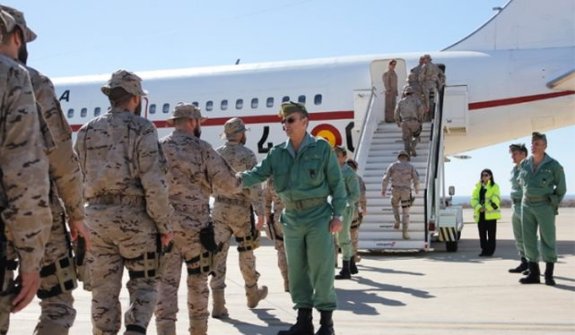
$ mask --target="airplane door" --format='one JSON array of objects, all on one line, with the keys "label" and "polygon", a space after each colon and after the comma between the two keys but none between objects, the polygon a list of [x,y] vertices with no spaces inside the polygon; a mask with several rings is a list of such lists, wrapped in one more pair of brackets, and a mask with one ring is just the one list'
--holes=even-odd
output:
[{"label": "airplane door", "polygon": [[447,133],[464,134],[466,133],[468,124],[468,89],[467,85],[458,85],[454,86],[445,86],[443,112],[443,123]]},{"label": "airplane door", "polygon": [[[372,86],[375,90],[375,98],[373,106],[373,111],[381,111],[377,115],[376,119],[378,123],[383,120],[385,105],[385,93],[383,81],[383,75],[388,69],[388,65],[392,58],[387,59],[375,60],[370,65],[370,71]],[[407,71],[405,59],[394,59],[396,63],[395,71],[397,75],[398,94],[401,94],[402,88],[406,82],[407,76]],[[401,97],[397,95],[396,104]]]}]

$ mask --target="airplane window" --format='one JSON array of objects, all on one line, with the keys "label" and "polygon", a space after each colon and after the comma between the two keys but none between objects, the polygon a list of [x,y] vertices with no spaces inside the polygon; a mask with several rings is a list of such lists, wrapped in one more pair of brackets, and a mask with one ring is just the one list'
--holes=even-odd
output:
[{"label": "airplane window", "polygon": [[322,102],[322,95],[320,94],[316,94],[314,97],[314,104],[316,105],[320,105]]},{"label": "airplane window", "polygon": [[199,107],[199,103],[197,101],[195,101],[191,103],[193,104],[191,105],[197,106],[195,107]]},{"label": "airplane window", "polygon": [[101,113],[101,109],[100,107],[96,107],[94,110],[94,116],[99,116]]},{"label": "airplane window", "polygon": [[207,101],[206,104],[206,111],[212,111],[213,107],[213,101]]},{"label": "airplane window", "polygon": [[155,114],[156,112],[156,104],[151,104],[149,108],[149,113],[151,114]]},{"label": "airplane window", "polygon": [[268,97],[266,101],[266,106],[269,108],[273,107],[274,103],[274,98],[272,97]]},{"label": "airplane window", "polygon": [[251,107],[252,109],[256,109],[258,106],[258,100],[257,98],[253,98],[251,101]]},{"label": "airplane window", "polygon": [[162,108],[162,112],[165,114],[169,113],[169,109],[170,107],[169,103],[165,103]]},{"label": "airplane window", "polygon": [[243,99],[238,99],[236,100],[236,104],[235,108],[238,110],[242,109],[243,107]]},{"label": "airplane window", "polygon": [[228,100],[225,99],[221,101],[221,110],[227,110],[228,104]]},{"label": "airplane window", "polygon": [[282,103],[284,102],[288,102],[290,101],[290,97],[288,96],[284,96],[282,99]]},{"label": "airplane window", "polygon": [[81,111],[81,116],[82,118],[87,116],[87,108],[82,108]]},{"label": "airplane window", "polygon": [[72,118],[74,115],[74,110],[75,109],[72,108],[68,109],[67,116],[68,118]]},{"label": "airplane window", "polygon": [[306,96],[304,95],[300,95],[298,98],[298,102],[304,104],[305,104],[306,100]]}]

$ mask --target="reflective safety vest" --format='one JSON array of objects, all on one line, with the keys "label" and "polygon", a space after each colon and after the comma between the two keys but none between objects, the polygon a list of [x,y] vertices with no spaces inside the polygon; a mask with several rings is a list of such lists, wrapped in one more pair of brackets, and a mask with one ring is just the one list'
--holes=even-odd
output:
[{"label": "reflective safety vest", "polygon": [[[485,208],[485,220],[496,220],[501,218],[500,204],[501,204],[500,190],[498,184],[491,184],[483,186],[479,181],[474,189],[470,203],[474,211],[474,218],[475,222],[479,222],[481,208]],[[480,192],[482,187],[486,187],[485,198],[484,204],[480,203]]]}]

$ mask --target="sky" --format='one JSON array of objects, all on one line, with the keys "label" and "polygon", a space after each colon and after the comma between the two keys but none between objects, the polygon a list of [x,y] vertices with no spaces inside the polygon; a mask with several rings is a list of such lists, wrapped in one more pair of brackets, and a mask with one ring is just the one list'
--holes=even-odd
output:
[{"label": "sky", "polygon": [[[10,1],[2,2],[24,12],[29,25],[38,35],[38,39],[29,44],[29,64],[50,77],[111,73],[120,68],[138,71],[233,64],[238,58],[244,63],[251,63],[342,56],[404,52],[429,52],[443,49],[471,33],[495,14],[494,7],[504,6],[508,0],[448,0],[432,1],[410,0],[395,1],[381,0],[249,0],[245,1],[229,0],[193,1],[189,0],[91,1],[64,0],[46,1]],[[507,142],[465,153],[472,158],[466,160],[452,159],[446,166],[446,184],[455,186],[457,195],[470,195],[482,168],[491,168],[504,196],[509,193],[509,172],[512,166]],[[549,145],[547,152],[564,166],[567,177],[568,193],[575,194],[575,158],[569,145],[575,138],[575,125],[546,133]],[[511,141],[530,144],[529,137]]]}]

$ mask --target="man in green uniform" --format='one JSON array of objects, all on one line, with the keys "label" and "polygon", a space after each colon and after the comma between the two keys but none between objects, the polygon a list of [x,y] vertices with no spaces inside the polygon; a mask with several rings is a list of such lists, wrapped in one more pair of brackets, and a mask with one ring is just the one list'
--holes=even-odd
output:
[{"label": "man in green uniform", "polygon": [[521,258],[521,264],[515,268],[509,270],[510,273],[521,273],[528,269],[527,259],[525,257],[525,252],[523,242],[523,236],[521,220],[521,204],[523,192],[521,186],[517,177],[518,177],[520,164],[528,155],[527,149],[524,144],[510,144],[509,149],[514,164],[515,164],[511,172],[511,192],[510,196],[513,205],[512,224],[516,247]]},{"label": "man in green uniform", "polygon": [[566,182],[563,167],[555,160],[545,153],[547,146],[546,135],[534,131],[532,138],[532,144],[531,148],[532,156],[522,162],[519,169],[519,181],[523,188],[522,211],[523,238],[525,253],[528,262],[529,272],[527,276],[520,279],[521,284],[540,283],[539,254],[537,239],[537,228],[539,228],[541,243],[541,251],[542,259],[546,263],[545,280],[545,285],[556,285],[553,276],[554,264],[557,260],[556,247],[556,240],[555,217],[558,207],[566,192]]},{"label": "man in green uniform", "polygon": [[353,250],[351,240],[351,224],[354,214],[357,209],[356,204],[359,200],[360,195],[359,182],[356,174],[346,162],[347,158],[347,153],[346,149],[338,145],[335,149],[338,162],[340,165],[347,195],[347,205],[344,211],[343,220],[343,228],[337,235],[337,243],[342,251],[342,268],[339,274],[335,276],[335,279],[351,279],[351,264],[353,261],[355,268],[355,264],[353,256]]},{"label": "man in green uniform", "polygon": [[[320,329],[316,334],[323,335],[334,334],[332,314],[336,307],[336,296],[334,286],[334,246],[332,234],[340,231],[342,227],[342,215],[346,206],[346,192],[341,172],[333,150],[327,142],[312,136],[306,131],[309,123],[308,113],[304,105],[293,102],[282,103],[280,114],[288,140],[272,148],[265,159],[251,170],[239,174],[245,188],[273,177],[274,186],[285,207],[280,217],[284,228],[284,240],[288,263],[289,288],[294,306],[298,311],[297,322],[289,330],[281,331],[277,335],[313,335],[312,308],[314,307],[321,312]],[[331,205],[326,199],[331,195]]]}]

